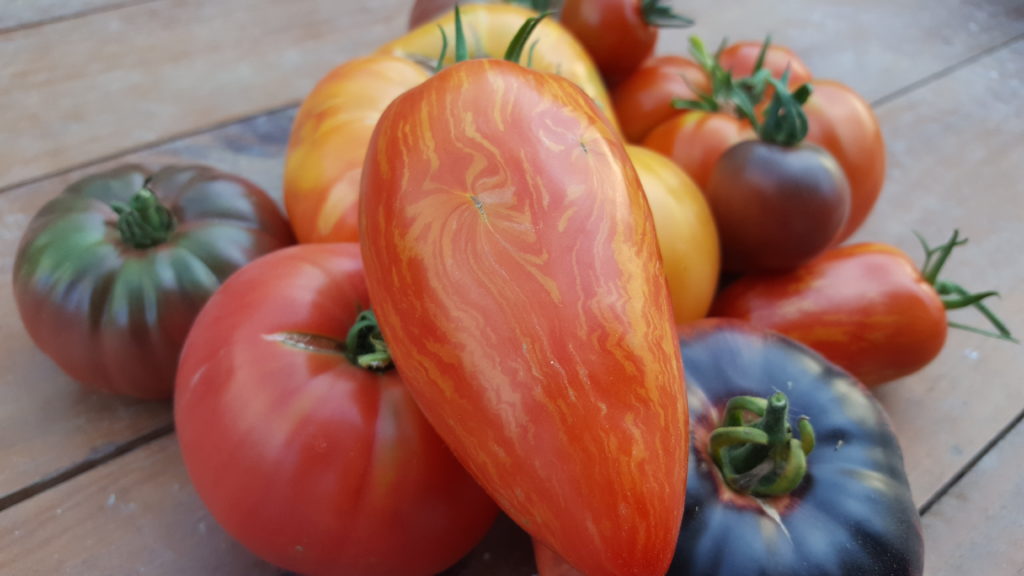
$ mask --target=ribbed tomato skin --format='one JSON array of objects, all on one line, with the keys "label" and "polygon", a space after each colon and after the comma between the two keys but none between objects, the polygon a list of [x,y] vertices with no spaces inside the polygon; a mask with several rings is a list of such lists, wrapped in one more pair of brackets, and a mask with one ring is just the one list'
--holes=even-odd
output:
[{"label": "ribbed tomato skin", "polygon": [[394,101],[379,122],[370,145],[362,182],[361,213],[362,245],[372,303],[399,370],[425,414],[464,465],[514,521],[592,576],[663,574],[669,565],[681,518],[688,452],[687,413],[671,306],[651,216],[639,181],[619,138],[588,97],[569,81],[498,60],[473,60],[454,65]]}]

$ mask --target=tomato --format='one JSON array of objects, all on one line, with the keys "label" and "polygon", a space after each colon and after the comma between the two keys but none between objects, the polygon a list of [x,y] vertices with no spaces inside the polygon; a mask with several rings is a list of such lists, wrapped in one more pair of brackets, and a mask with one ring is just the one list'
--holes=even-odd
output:
[{"label": "tomato", "polygon": [[711,92],[710,82],[705,71],[693,60],[677,55],[662,55],[651,58],[615,88],[612,93],[613,105],[624,135],[631,142],[642,142],[649,132],[660,124],[679,114],[672,104],[674,99],[695,99],[701,94]]},{"label": "tomato", "polygon": [[651,56],[657,42],[659,26],[687,26],[693,23],[687,19],[673,14],[662,0],[565,0],[560,15],[561,21],[581,42],[593,59],[605,80],[613,86],[624,80]]},{"label": "tomato", "polygon": [[743,141],[753,139],[756,135],[749,122],[729,114],[700,111],[690,111],[684,113],[680,113],[653,129],[643,140],[643,146],[659,152],[669,157],[686,172],[703,191],[707,190],[713,170],[721,157],[728,149]]},{"label": "tomato", "polygon": [[452,66],[395,100],[377,124],[363,174],[361,214],[362,244],[372,302],[384,336],[412,394],[441,437],[505,512],[529,533],[594,576],[663,574],[669,563],[682,508],[687,434],[683,382],[671,305],[653,222],[640,182],[621,141],[587,95],[566,79],[499,60],[469,60]]},{"label": "tomato", "polygon": [[182,354],[175,400],[175,421],[183,459],[199,496],[220,525],[256,555],[286,569],[308,575],[357,574],[368,576],[430,576],[453,564],[483,537],[497,515],[497,507],[458,463],[418,409],[395,369],[363,369],[349,358],[362,347],[346,345],[350,328],[370,303],[357,244],[300,245],[269,255],[240,270],[212,297],[196,321]]},{"label": "tomato", "polygon": [[652,213],[673,306],[675,322],[681,324],[704,317],[710,308],[717,286],[720,268],[720,255],[718,235],[712,213],[702,193],[688,176],[667,157],[646,148],[630,145],[626,149],[639,176]]},{"label": "tomato", "polygon": [[[762,332],[740,322],[703,320],[681,329],[680,343],[686,372],[692,437],[685,512],[676,551],[668,576],[715,575],[726,576],[788,576],[796,574],[825,574],[847,576],[894,574],[920,576],[923,571],[924,548],[920,520],[906,475],[899,442],[881,405],[853,378],[802,345],[780,335]],[[760,433],[765,445],[748,442]]]},{"label": "tomato", "polygon": [[[677,549],[667,576],[788,576],[801,573],[858,576],[866,574],[922,575],[923,541],[919,517],[913,501],[899,444],[882,407],[850,376],[809,349],[781,335],[762,331],[737,321],[705,319],[681,328],[680,344],[686,373],[691,434],[686,503]],[[581,572],[539,542],[533,542],[538,576],[583,576]],[[760,435],[765,445],[740,442]]]},{"label": "tomato", "polygon": [[[860,243],[831,249],[812,261],[788,273],[773,275],[753,275],[740,278],[721,292],[714,305],[713,315],[744,319],[756,325],[783,333],[809,346],[851,373],[867,386],[876,386],[916,372],[932,361],[942,349],[947,335],[947,309],[973,306],[985,315],[999,332],[996,337],[1012,341],[1012,336],[981,302],[970,302],[979,295],[970,295],[957,285],[939,279],[940,270],[953,248],[963,243],[955,233],[950,242],[929,251],[928,259],[921,270],[898,248],[882,243]],[[983,292],[980,297],[994,296],[995,292]]]},{"label": "tomato", "polygon": [[[345,62],[325,76],[303,102],[294,121],[285,158],[284,195],[286,210],[299,242],[342,242],[358,240],[358,194],[364,159],[372,130],[386,107],[395,97],[429,78],[441,53],[442,37],[437,26],[444,28],[449,39],[454,39],[454,16],[448,14],[411,32],[380,48],[377,54]],[[537,70],[555,71],[578,83],[608,112],[612,109],[607,93],[588,55],[568,31],[551,19],[545,19],[534,31],[534,38],[545,48],[533,52],[532,63]],[[473,57],[502,54],[519,27],[534,13],[521,7],[509,5],[469,5],[460,10],[467,37],[482,41],[469,43]]]},{"label": "tomato", "polygon": [[809,130],[806,140],[827,149],[836,159],[847,177],[851,193],[850,213],[846,223],[834,243],[838,244],[853,234],[868,217],[882,189],[885,177],[886,159],[884,140],[879,124],[869,104],[850,88],[837,81],[816,79],[810,82],[814,90],[804,108],[808,120]]},{"label": "tomato", "polygon": [[166,399],[172,395],[178,356],[194,318],[215,289],[237,269],[258,256],[294,242],[289,227],[272,199],[256,185],[235,175],[200,166],[168,166],[154,173],[140,166],[125,165],[78,180],[44,206],[31,221],[19,244],[13,271],[13,290],[21,320],[33,342],[73,379],[89,387],[139,398]]},{"label": "tomato", "polygon": [[[775,78],[781,79],[784,72],[789,71],[789,86],[795,87],[811,81],[811,73],[807,67],[795,53],[787,47],[776,44],[769,44],[762,63],[762,67],[770,71]],[[757,41],[744,41],[729,45],[718,54],[717,59],[720,66],[738,78],[748,77],[753,74],[759,56],[765,43]]]},{"label": "tomato", "polygon": [[721,242],[723,269],[734,272],[747,272],[791,269],[821,253],[828,248],[845,223],[850,203],[849,187],[840,167],[826,150],[811,146],[783,146],[761,141],[749,141],[738,144],[727,151],[716,164],[705,194],[714,215]]}]

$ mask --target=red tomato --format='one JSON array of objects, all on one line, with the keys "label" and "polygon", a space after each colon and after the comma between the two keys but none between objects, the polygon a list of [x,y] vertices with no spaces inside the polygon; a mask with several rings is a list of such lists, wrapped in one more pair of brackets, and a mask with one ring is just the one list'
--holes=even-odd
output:
[{"label": "red tomato", "polygon": [[419,405],[452,450],[515,522],[593,576],[662,575],[668,567],[681,519],[688,439],[680,355],[675,346],[675,326],[655,231],[641,185],[621,141],[588,96],[566,79],[498,60],[469,60],[447,68],[394,101],[379,122],[369,149],[362,184],[362,244],[373,305],[396,362]]},{"label": "red tomato", "polygon": [[175,419],[183,458],[196,490],[218,523],[253,553],[281,567],[307,575],[356,574],[367,576],[430,576],[453,564],[481,539],[497,515],[496,506],[462,468],[425,419],[394,370],[373,371],[356,366],[346,356],[346,339],[357,314],[370,304],[357,244],[316,244],[283,249],[257,261],[234,274],[203,308],[184,347],[176,386]]},{"label": "red tomato", "polygon": [[695,181],[702,191],[706,191],[714,168],[723,154],[737,143],[757,137],[749,123],[730,114],[699,111],[690,111],[676,114],[673,118],[659,125],[646,136],[643,142],[643,146],[659,152],[671,158]]},{"label": "red tomato", "polygon": [[629,145],[627,151],[639,176],[652,213],[673,306],[675,323],[684,324],[706,316],[713,300],[718,283],[720,268],[719,240],[713,215],[703,194],[693,181],[670,159],[659,153],[639,146]]},{"label": "red tomato", "polygon": [[862,243],[835,248],[801,267],[783,274],[746,276],[729,285],[716,300],[712,315],[744,319],[758,326],[783,333],[814,349],[849,372],[866,385],[874,386],[911,374],[931,362],[943,348],[947,332],[946,313],[942,299],[906,254],[895,247],[879,243]]},{"label": "red tomato", "polygon": [[848,179],[851,193],[851,204],[849,218],[834,243],[839,243],[851,236],[868,217],[883,187],[886,165],[886,156],[883,138],[878,122],[869,104],[850,88],[836,81],[828,80],[812,80],[813,93],[804,107],[809,129],[806,141],[824,147],[835,157]]},{"label": "red tomato", "polygon": [[[770,44],[766,52],[762,65],[764,69],[770,70],[774,77],[780,79],[785,71],[789,70],[789,86],[795,87],[811,81],[811,74],[808,68],[796,54],[788,48],[777,44]],[[745,41],[728,45],[718,56],[718,63],[726,70],[730,71],[737,78],[749,77],[753,72],[764,42],[752,41]]]},{"label": "red tomato", "polygon": [[674,55],[663,55],[652,58],[617,86],[612,93],[612,102],[624,136],[631,142],[641,142],[651,130],[680,113],[671,105],[674,99],[696,99],[699,94],[711,92],[708,76],[699,64],[685,57]]},{"label": "red tomato", "polygon": [[[627,78],[652,54],[658,38],[658,26],[672,25],[670,19],[658,19],[670,12],[661,0],[565,0],[560,15],[561,22],[580,40],[594,60],[606,81],[613,86]],[[682,26],[688,25],[684,18],[673,25]]]}]

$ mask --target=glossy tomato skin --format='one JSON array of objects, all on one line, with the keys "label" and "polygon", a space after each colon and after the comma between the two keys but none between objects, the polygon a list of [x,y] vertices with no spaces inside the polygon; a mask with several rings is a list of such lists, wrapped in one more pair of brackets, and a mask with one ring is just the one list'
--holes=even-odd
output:
[{"label": "glossy tomato skin", "polygon": [[880,243],[860,243],[831,249],[812,261],[788,273],[772,275],[751,275],[739,279],[722,291],[714,305],[713,315],[743,319],[763,328],[780,332],[805,344],[848,371],[868,386],[875,386],[914,373],[932,361],[941,351],[947,335],[946,311],[935,289],[925,280],[909,257],[898,248]]},{"label": "glossy tomato skin", "polygon": [[591,55],[606,81],[613,86],[624,80],[652,54],[658,38],[658,29],[648,24],[644,17],[641,0],[565,0],[560,15],[561,21],[580,41]]},{"label": "glossy tomato skin", "polygon": [[678,165],[695,181],[702,191],[707,192],[713,170],[724,153],[738,143],[757,138],[749,122],[728,114],[702,111],[688,111],[676,115],[654,128],[643,140],[643,146],[657,151],[669,157]]},{"label": "glossy tomato skin", "polygon": [[718,235],[713,216],[703,194],[692,180],[670,159],[659,153],[639,146],[629,145],[627,151],[640,179],[652,213],[673,306],[675,323],[683,324],[706,316],[714,299],[720,271],[720,252]]},{"label": "glossy tomato skin", "polygon": [[596,576],[663,574],[669,563],[680,516],[686,456],[686,409],[672,311],[652,220],[640,183],[620,140],[587,96],[567,80],[497,60],[471,60],[448,68],[395,101],[378,124],[369,152],[362,186],[362,244],[370,290],[383,333],[412,393],[441,436],[509,516],[532,535]]},{"label": "glossy tomato skin", "polygon": [[[441,53],[442,37],[437,26],[444,28],[449,39],[454,40],[454,16],[449,12],[378,48],[376,54],[346,62],[327,74],[305,99],[293,124],[286,155],[284,182],[285,205],[296,236],[300,242],[353,242],[358,240],[358,197],[363,164],[369,139],[377,120],[395,97],[429,78]],[[534,69],[559,73],[580,85],[608,114],[609,122],[615,123],[609,96],[593,63],[575,38],[555,20],[549,18],[540,23],[532,36],[546,48],[535,51],[532,61]],[[501,55],[520,26],[535,13],[518,5],[464,5],[461,12],[472,58]],[[454,50],[449,50],[449,64]]]},{"label": "glossy tomato skin", "polygon": [[[92,388],[145,399],[166,399],[172,395],[179,353],[193,321],[208,298],[227,277],[254,258],[294,242],[288,224],[272,200],[261,188],[237,176],[203,166],[169,166],[155,172],[140,166],[125,165],[79,179],[43,207],[32,219],[20,242],[14,266],[13,289],[22,322],[35,344],[74,380]],[[176,227],[164,243],[146,248],[135,248],[121,237],[113,204],[127,204],[149,179],[149,189],[171,211]]]},{"label": "glossy tomato skin", "polygon": [[274,253],[239,271],[215,294],[197,320],[183,352],[175,402],[175,419],[182,455],[196,491],[219,524],[256,555],[279,566],[305,575],[430,576],[453,564],[481,539],[497,515],[497,508],[459,464],[419,411],[396,371],[374,372],[354,366],[343,354],[345,337],[358,312],[370,304],[357,244],[300,245]]},{"label": "glossy tomato skin", "polygon": [[[789,71],[789,86],[793,87],[801,85],[810,81],[812,77],[810,70],[796,54],[787,47],[775,44],[771,44],[765,54],[763,68],[769,70],[775,78],[781,79],[784,72]],[[733,76],[737,78],[747,77],[753,74],[755,65],[762,48],[763,42],[757,41],[744,41],[728,45],[718,56],[718,63],[726,70],[732,72]]]},{"label": "glossy tomato skin", "polygon": [[738,144],[725,153],[716,165],[705,193],[714,215],[721,241],[723,269],[733,272],[778,271],[794,268],[826,250],[844,225],[849,210],[850,194],[846,179],[836,161],[825,150],[811,146],[784,147],[760,141],[749,141]]},{"label": "glossy tomato skin", "polygon": [[[678,545],[668,576],[789,576],[795,574],[830,574],[838,576],[921,576],[923,569],[923,541],[920,522],[905,472],[900,446],[882,407],[855,379],[811,350],[784,336],[756,329],[745,323],[708,319],[680,328],[680,343],[686,372],[692,437],[685,512]],[[792,423],[800,416],[810,417],[818,445],[807,457],[807,475],[795,491],[787,495],[755,499],[730,489],[708,453],[708,436],[722,420],[721,412],[730,398],[741,395],[768,397],[780,389],[788,396]],[[768,516],[767,509],[779,515],[777,521]]]},{"label": "glossy tomato skin", "polygon": [[629,142],[641,143],[651,130],[680,113],[671,105],[674,99],[692,100],[712,89],[707,75],[699,64],[690,59],[677,55],[667,54],[652,57],[627,78],[616,86],[612,92],[612,100],[616,115],[622,127],[623,134]]},{"label": "glossy tomato skin", "polygon": [[886,154],[883,136],[877,119],[868,103],[852,89],[838,81],[814,79],[811,84],[813,91],[804,108],[808,121],[808,133],[805,141],[827,149],[842,167],[850,185],[851,197],[850,213],[846,223],[834,243],[839,244],[853,234],[868,217],[882,190],[886,171]]}]

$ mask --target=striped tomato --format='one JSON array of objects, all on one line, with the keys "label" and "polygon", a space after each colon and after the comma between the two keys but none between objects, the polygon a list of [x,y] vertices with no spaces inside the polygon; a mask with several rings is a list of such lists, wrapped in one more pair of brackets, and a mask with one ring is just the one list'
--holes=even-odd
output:
[{"label": "striped tomato", "polygon": [[[303,102],[293,125],[286,156],[284,179],[284,201],[297,239],[301,242],[358,241],[358,194],[363,162],[371,133],[382,112],[395,97],[430,77],[442,51],[442,35],[437,28],[445,29],[448,40],[454,38],[454,14],[448,13],[379,48],[376,54],[347,61],[325,76]],[[608,115],[609,121],[614,122],[611,103],[600,76],[586,52],[576,39],[554,19],[546,19],[538,25],[532,36],[543,48],[532,53],[531,66],[538,70],[557,73],[580,85]],[[525,20],[537,14],[519,5],[467,5],[461,11],[471,57],[500,56]]]},{"label": "striped tomato", "polygon": [[499,60],[470,60],[453,65],[395,100],[379,121],[369,148],[362,183],[361,240],[372,303],[396,364],[423,412],[460,460],[510,517],[534,536],[592,576],[663,575],[669,564],[681,519],[688,450],[687,414],[672,311],[652,218],[637,175],[618,136],[590,98],[570,81]]}]

